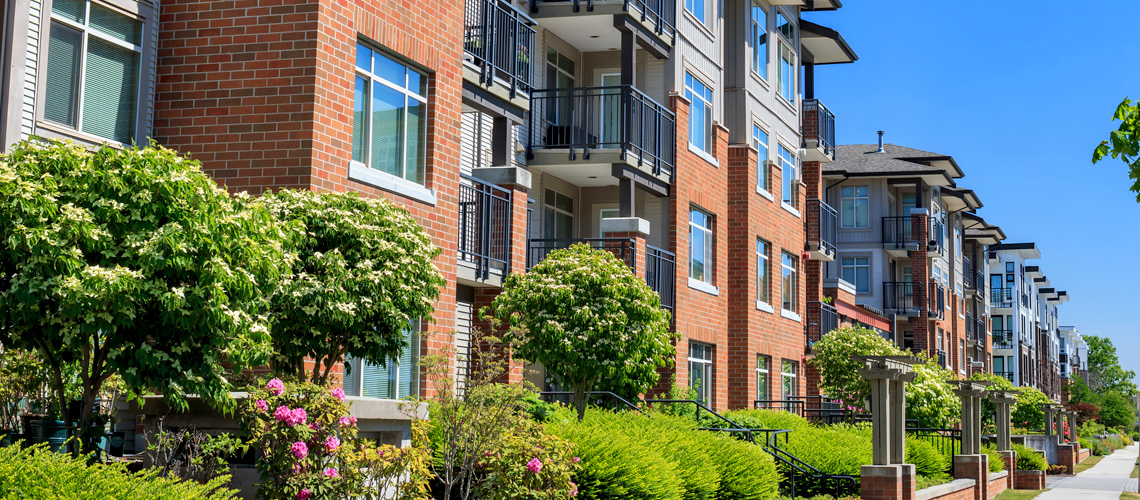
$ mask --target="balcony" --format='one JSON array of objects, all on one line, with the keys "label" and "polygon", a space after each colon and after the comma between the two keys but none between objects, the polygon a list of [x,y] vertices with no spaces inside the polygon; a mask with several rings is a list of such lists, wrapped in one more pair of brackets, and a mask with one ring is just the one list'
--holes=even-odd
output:
[{"label": "balcony", "polygon": [[1013,308],[1013,290],[1010,288],[991,288],[990,299],[990,306],[996,308]]},{"label": "balcony", "polygon": [[807,336],[809,344],[821,340],[821,338],[839,327],[839,315],[837,309],[830,304],[822,302],[808,302],[807,307]]},{"label": "balcony", "polygon": [[947,367],[948,358],[947,353],[943,350],[940,349],[936,351],[936,357],[940,367]]},{"label": "balcony", "polygon": [[571,88],[534,90],[531,94],[531,111],[527,130],[528,166],[551,174],[581,187],[616,185],[615,171],[621,163],[632,168],[648,181],[666,188],[672,183],[675,160],[675,114],[631,85]]},{"label": "balcony", "polygon": [[984,300],[985,296],[985,291],[986,285],[984,272],[980,269],[973,269],[967,268],[965,276],[967,276],[969,280],[966,285],[966,295],[975,299]]},{"label": "balcony", "polygon": [[1014,380],[1014,372],[994,372],[994,375],[1005,378],[1011,382],[1015,381]]},{"label": "balcony", "polygon": [[1013,330],[995,330],[992,332],[993,346],[993,350],[1002,349],[1014,349]]},{"label": "balcony", "polygon": [[566,248],[578,243],[587,244],[593,248],[610,251],[615,257],[629,265],[631,269],[636,270],[636,243],[634,239],[628,238],[589,238],[585,239],[529,239],[529,247],[527,255],[527,268],[530,269],[542,261],[552,251]]},{"label": "balcony", "polygon": [[986,337],[986,321],[980,317],[975,320],[975,330],[977,337],[980,346]]},{"label": "balcony", "polygon": [[464,18],[464,78],[486,88],[494,95],[504,99],[525,110],[530,101],[519,97],[531,91],[532,59],[534,55],[535,31],[531,20],[508,5],[497,0],[466,0]]},{"label": "balcony", "polygon": [[662,307],[670,312],[671,316],[675,316],[675,275],[676,259],[674,254],[658,248],[646,245],[646,280],[651,289],[659,294]]},{"label": "balcony", "polygon": [[1063,364],[1067,364],[1068,362],[1068,357],[1067,353],[1061,352],[1063,353],[1059,353],[1059,363]]},{"label": "balcony", "polygon": [[835,161],[835,115],[817,99],[805,99],[802,104],[803,112],[802,132],[803,136],[803,146],[806,151],[803,161],[829,163]]},{"label": "balcony", "polygon": [[945,255],[945,232],[943,223],[936,218],[931,218],[931,223],[929,233],[929,240],[927,243],[927,248],[929,256],[941,255]]},{"label": "balcony", "polygon": [[894,251],[896,256],[906,256],[906,252],[918,250],[921,242],[922,236],[915,231],[916,227],[921,230],[921,218],[914,216],[891,216],[882,218],[882,240],[884,248],[889,252]]},{"label": "balcony", "polygon": [[501,279],[510,273],[510,245],[512,229],[512,204],[510,191],[463,174],[459,189],[458,210],[459,225],[457,251],[459,264],[457,274],[458,279],[479,284],[501,284]]},{"label": "balcony", "polygon": [[676,38],[676,14],[678,10],[675,0],[530,0],[530,11],[533,17],[540,20],[544,27],[558,35],[561,39],[585,52],[593,52],[621,48],[621,31],[633,31],[637,36],[637,43],[660,58],[667,58]]},{"label": "balcony", "polygon": [[836,254],[838,219],[836,210],[826,203],[818,199],[807,200],[807,246],[811,260],[828,261],[834,261]]},{"label": "balcony", "polygon": [[928,311],[928,317],[935,318],[940,320],[945,318],[945,289],[941,284],[932,282],[929,285],[929,297],[931,297],[930,307]]},{"label": "balcony", "polygon": [[884,282],[883,286],[884,292],[884,311],[889,314],[893,313],[902,316],[917,317],[922,315],[925,303],[923,285],[919,282]]},{"label": "balcony", "polygon": [[976,345],[979,334],[978,330],[976,328],[976,323],[971,312],[967,312],[965,319],[966,338],[971,346]]}]

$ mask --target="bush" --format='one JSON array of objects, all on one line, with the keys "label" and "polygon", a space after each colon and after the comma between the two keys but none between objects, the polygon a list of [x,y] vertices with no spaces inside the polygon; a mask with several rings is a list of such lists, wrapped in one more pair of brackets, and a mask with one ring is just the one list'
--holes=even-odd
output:
[{"label": "bush", "polygon": [[1091,440],[1084,438],[1078,438],[1078,442],[1080,446],[1080,448],[1085,449],[1090,449],[1090,451],[1092,447],[1092,443]]},{"label": "bush", "polygon": [[1068,470],[1066,466],[1057,464],[1059,465],[1048,465],[1046,473],[1050,475],[1054,475],[1067,474]]},{"label": "bush", "polygon": [[915,486],[916,490],[920,490],[934,486],[947,483],[953,480],[951,476],[945,473],[935,476],[920,476],[916,478],[916,484]]},{"label": "bush", "polygon": [[989,456],[988,463],[989,461],[989,472],[993,473],[1005,470],[1005,464],[1001,456],[997,451],[995,446],[991,445],[982,445],[982,451]]},{"label": "bush", "polygon": [[572,457],[572,445],[566,440],[546,434],[540,424],[524,418],[497,440],[494,452],[479,464],[485,479],[479,483],[477,498],[488,500],[500,500],[526,498],[532,500],[555,500],[573,498],[575,489],[571,477],[577,466],[578,457]]},{"label": "bush", "polygon": [[1043,409],[1041,409],[1043,405],[1051,403],[1050,399],[1042,392],[1032,387],[1027,386],[1020,388],[1021,392],[1011,410],[1011,421],[1014,426],[1023,427],[1033,430],[1045,428]]},{"label": "bush", "polygon": [[1037,451],[1020,444],[1015,443],[1011,446],[1017,454],[1017,470],[1036,470],[1045,471],[1048,465],[1044,456]]},{"label": "bush", "polygon": [[851,359],[851,355],[899,355],[904,354],[894,344],[884,339],[874,331],[859,327],[843,327],[833,331],[814,344],[815,357],[809,362],[820,371],[820,391],[851,405],[861,406],[870,395],[870,383],[859,375],[858,370],[864,366],[862,362]]},{"label": "bush", "polygon": [[89,465],[86,457],[74,458],[70,455],[50,452],[45,443],[28,448],[13,446],[0,448],[0,498],[43,498],[78,499],[128,498],[136,500],[219,500],[236,498],[236,492],[225,487],[229,480],[228,476],[218,477],[204,484],[159,477],[160,469],[151,469],[138,473],[129,473],[123,462]]}]

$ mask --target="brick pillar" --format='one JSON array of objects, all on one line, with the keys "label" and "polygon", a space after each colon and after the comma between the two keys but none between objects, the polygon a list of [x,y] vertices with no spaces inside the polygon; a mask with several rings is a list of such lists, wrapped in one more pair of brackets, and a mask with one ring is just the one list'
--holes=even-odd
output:
[{"label": "brick pillar", "polygon": [[928,234],[928,220],[927,209],[912,209],[912,238],[918,245],[918,249],[909,253],[912,270],[912,279],[919,284],[914,293],[919,294],[923,297],[924,306],[920,308],[921,313],[919,317],[912,319],[911,323],[914,336],[914,347],[933,355],[936,349],[934,335],[926,312],[934,308],[929,306],[930,302],[928,281],[929,277],[929,259],[927,255],[926,243],[929,239]]},{"label": "brick pillar", "polygon": [[989,455],[980,454],[978,455],[956,455],[953,457],[954,475],[954,479],[971,479],[975,480],[975,484],[973,500],[989,500],[988,495],[988,461]]},{"label": "brick pillar", "polygon": [[1016,473],[1016,458],[1017,456],[1015,451],[1008,450],[1006,451],[997,451],[998,454],[1001,458],[1005,466],[1005,470],[1009,473],[1007,476],[1007,489],[1015,489],[1016,485],[1015,479]]},{"label": "brick pillar", "polygon": [[[866,500],[898,500],[903,498],[903,468],[899,465],[866,465],[861,467],[860,481],[861,499]],[[912,492],[911,499],[914,496]]]},{"label": "brick pillar", "polygon": [[902,471],[902,481],[901,490],[902,494],[900,498],[903,500],[916,500],[916,466],[913,464],[901,464],[900,467]]},{"label": "brick pillar", "polygon": [[1060,444],[1058,447],[1058,464],[1064,466],[1067,474],[1073,474],[1075,469],[1076,459],[1076,448],[1079,447],[1071,444]]}]

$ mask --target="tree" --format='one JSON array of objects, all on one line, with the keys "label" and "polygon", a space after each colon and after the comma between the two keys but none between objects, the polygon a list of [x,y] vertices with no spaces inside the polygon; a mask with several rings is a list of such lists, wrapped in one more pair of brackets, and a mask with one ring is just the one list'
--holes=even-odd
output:
[{"label": "tree", "polygon": [[1044,428],[1045,427],[1043,406],[1052,402],[1044,393],[1037,389],[1029,386],[1025,386],[1018,389],[1022,391],[1017,397],[1017,401],[1011,409],[1011,417],[1012,425],[1032,429]]},{"label": "tree", "polygon": [[1112,120],[1121,122],[1118,130],[1111,132],[1109,140],[1101,142],[1094,150],[1092,161],[1095,164],[1101,161],[1107,156],[1124,161],[1129,167],[1129,177],[1134,181],[1130,189],[1137,194],[1137,201],[1140,202],[1140,103],[1133,103],[1129,98],[1125,98],[1117,108]]},{"label": "tree", "polygon": [[[983,381],[991,383],[987,386],[987,392],[1010,390],[1014,389],[1012,382],[1002,376],[995,375],[991,373],[979,373],[974,374],[969,378],[973,380]],[[982,398],[982,418],[987,427],[996,425],[996,405],[989,399],[989,395]]]},{"label": "tree", "polygon": [[949,427],[953,423],[961,419],[961,399],[953,392],[953,388],[947,381],[955,378],[952,372],[927,359],[927,363],[915,365],[912,370],[917,374],[914,381],[906,385],[906,418],[917,420],[920,427],[940,429]]},{"label": "tree", "polygon": [[316,361],[308,379],[319,385],[326,385],[332,367],[347,355],[375,364],[386,365],[406,348],[402,334],[416,318],[430,316],[444,280],[432,262],[440,252],[409,212],[384,199],[364,198],[354,194],[320,193],[296,190],[284,190],[264,196],[264,202],[275,218],[283,224],[294,226],[297,237],[290,239],[286,250],[296,261],[296,273],[283,281],[272,302],[273,334],[276,367],[283,372],[298,374],[305,379],[304,362],[307,357]]},{"label": "tree", "polygon": [[844,405],[862,406],[871,394],[870,383],[859,374],[859,370],[864,364],[851,358],[856,355],[869,356],[900,356],[904,354],[901,350],[872,330],[856,326],[845,326],[830,332],[814,345],[815,356],[809,362],[820,371],[820,391],[828,396],[840,399]]},{"label": "tree", "polygon": [[174,407],[185,408],[184,393],[195,393],[216,406],[232,409],[227,372],[268,362],[270,351],[266,298],[286,268],[280,241],[284,236],[270,214],[247,196],[231,197],[200,170],[198,164],[161,147],[119,149],[105,146],[92,151],[70,143],[33,140],[19,143],[0,159],[0,280],[0,341],[7,347],[39,351],[60,402],[67,409],[63,371],[68,364],[77,363],[82,390],[82,406],[67,411],[65,422],[77,422],[81,441],[89,434],[96,399],[108,378],[119,373],[129,390],[159,390]]},{"label": "tree", "polygon": [[661,308],[659,296],[624,263],[607,251],[595,250],[583,243],[553,251],[540,263],[524,274],[511,274],[505,281],[502,293],[492,302],[497,315],[523,328],[521,337],[511,339],[519,358],[543,364],[548,374],[573,391],[579,419],[584,417],[588,394],[601,381],[646,393],[659,379],[657,369],[672,362],[675,336],[669,329],[669,314]]},{"label": "tree", "polygon": [[1101,423],[1108,427],[1126,427],[1131,428],[1132,424],[1136,422],[1136,417],[1131,399],[1117,392],[1110,392],[1104,395],[1101,407],[1100,416]]},{"label": "tree", "polygon": [[1102,395],[1112,392],[1117,392],[1123,394],[1133,394],[1137,392],[1137,388],[1134,382],[1135,372],[1130,370],[1125,370],[1121,367],[1116,349],[1109,338],[1092,335],[1085,335],[1084,338],[1088,346],[1087,360],[1090,386],[1093,390]]},{"label": "tree", "polygon": [[1069,378],[1069,382],[1063,389],[1064,394],[1066,394],[1070,403],[1088,403],[1099,407],[1101,396],[1092,390],[1083,378],[1075,375]]}]

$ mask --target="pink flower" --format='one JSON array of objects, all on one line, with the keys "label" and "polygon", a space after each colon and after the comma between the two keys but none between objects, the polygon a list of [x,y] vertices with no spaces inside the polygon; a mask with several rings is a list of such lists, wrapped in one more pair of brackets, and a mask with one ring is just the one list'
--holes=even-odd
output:
[{"label": "pink flower", "polygon": [[324,444],[328,452],[333,452],[337,450],[341,443],[337,436],[330,436],[325,440]]},{"label": "pink flower", "polygon": [[306,411],[302,408],[297,408],[292,411],[291,420],[290,426],[294,426],[298,424],[302,424],[306,423],[307,417]]},{"label": "pink flower", "polygon": [[274,418],[278,421],[284,422],[290,419],[292,415],[292,411],[286,406],[282,405],[277,408],[274,413]]},{"label": "pink flower", "polygon": [[580,462],[580,458],[575,456],[575,457],[572,458],[572,462],[574,463],[578,463]]},{"label": "pink flower", "polygon": [[536,474],[540,472],[542,467],[542,463],[540,459],[534,458],[527,463],[527,469]]},{"label": "pink flower", "polygon": [[311,494],[308,489],[303,489],[297,493],[296,498],[299,500],[307,500],[310,498]]},{"label": "pink flower", "polygon": [[316,431],[320,429],[314,424],[312,423],[309,423],[308,426],[311,430]]},{"label": "pink flower", "polygon": [[323,470],[323,475],[329,478],[335,479],[340,477],[339,472],[334,468],[330,467]]},{"label": "pink flower", "polygon": [[274,378],[267,383],[266,388],[274,394],[275,396],[279,396],[284,390],[284,384],[279,378]]},{"label": "pink flower", "polygon": [[571,481],[570,484],[571,489],[570,490],[570,495],[575,498],[578,494],[578,489],[577,484]]},{"label": "pink flower", "polygon": [[264,399],[260,399],[256,402],[256,406],[260,411],[264,412],[268,410],[268,404]]},{"label": "pink flower", "polygon": [[331,391],[331,394],[339,400],[344,401],[346,395],[345,394],[344,390],[341,388],[336,388]]},{"label": "pink flower", "polygon": [[355,426],[357,421],[356,417],[348,416],[344,416],[339,418],[339,424],[342,426]]},{"label": "pink flower", "polygon": [[304,459],[308,454],[308,446],[303,442],[299,441],[292,444],[291,449],[292,454],[298,459]]}]

